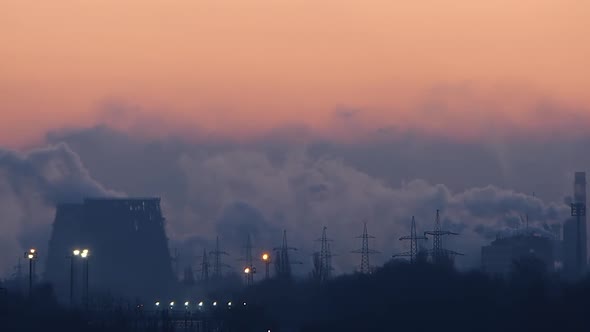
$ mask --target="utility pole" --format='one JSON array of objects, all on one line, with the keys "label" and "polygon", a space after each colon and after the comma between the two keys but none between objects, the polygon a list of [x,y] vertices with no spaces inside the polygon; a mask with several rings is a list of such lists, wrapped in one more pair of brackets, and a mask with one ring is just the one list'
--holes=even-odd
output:
[{"label": "utility pole", "polygon": [[416,230],[416,224],[414,216],[412,216],[411,227],[411,231],[409,236],[403,236],[398,239],[401,241],[406,240],[410,240],[410,252],[405,252],[398,254],[393,255],[393,257],[410,257],[410,261],[413,265],[417,260],[418,250],[418,240],[425,240],[429,239],[425,236],[418,236]]},{"label": "utility pole", "polygon": [[368,234],[367,228],[367,224],[368,223],[364,222],[363,234],[357,237],[358,238],[362,239],[361,249],[355,250],[351,253],[361,254],[360,273],[364,274],[368,274],[372,273],[372,271],[369,260],[369,255],[374,254],[381,253],[375,250],[369,249],[369,239],[374,239],[375,237]]},{"label": "utility pole", "polygon": [[433,237],[433,247],[431,251],[431,255],[433,263],[441,263],[446,261],[445,259],[451,256],[459,255],[463,255],[463,254],[453,251],[445,249],[443,246],[442,238],[446,235],[460,235],[454,232],[442,230],[440,222],[440,214],[437,208],[436,213],[435,225],[433,231],[425,231],[423,236],[430,235]]},{"label": "utility pole", "polygon": [[226,267],[228,265],[224,265],[221,260],[221,256],[224,255],[228,256],[229,254],[226,252],[221,250],[220,248],[219,241],[219,237],[217,237],[216,240],[216,245],[215,250],[210,252],[210,253],[213,257],[213,274],[216,279],[221,279],[222,275],[222,267]]}]

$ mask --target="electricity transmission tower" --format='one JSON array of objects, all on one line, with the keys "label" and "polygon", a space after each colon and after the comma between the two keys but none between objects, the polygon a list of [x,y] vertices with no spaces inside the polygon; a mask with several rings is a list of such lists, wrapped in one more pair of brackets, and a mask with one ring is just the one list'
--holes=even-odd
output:
[{"label": "electricity transmission tower", "polygon": [[329,242],[333,240],[328,239],[327,234],[327,227],[323,227],[322,235],[320,239],[316,240],[321,242],[319,256],[317,260],[316,275],[317,279],[321,282],[323,282],[331,278],[333,268],[332,270],[331,260],[332,256]]},{"label": "electricity transmission tower", "polygon": [[276,252],[275,265],[277,278],[282,279],[291,279],[291,264],[302,264],[296,261],[291,261],[289,255],[289,251],[297,251],[297,249],[293,247],[289,247],[287,243],[286,229],[283,233],[283,238],[281,247],[276,248],[272,249]]},{"label": "electricity transmission tower", "polygon": [[249,233],[247,236],[246,243],[244,247],[244,257],[240,260],[245,262],[244,272],[245,276],[246,284],[249,286],[253,284],[253,279],[257,269],[253,265],[252,248],[251,238]]},{"label": "electricity transmission tower", "polygon": [[174,265],[174,271],[176,280],[178,280],[179,276],[179,266],[180,256],[177,248],[174,248],[174,254],[171,258],[171,260]]},{"label": "electricity transmission tower", "polygon": [[184,275],[183,282],[185,285],[191,286],[195,284],[195,281],[192,266],[188,265],[190,266],[185,267],[184,271]]},{"label": "electricity transmission tower", "polygon": [[434,229],[433,231],[425,231],[423,236],[430,235],[433,237],[433,247],[431,251],[430,251],[433,264],[434,263],[440,263],[451,262],[452,257],[458,255],[463,255],[463,254],[450,250],[443,248],[443,236],[448,235],[460,235],[454,232],[442,230],[440,222],[440,216],[438,208],[436,211],[436,217]]},{"label": "electricity transmission tower", "polygon": [[372,254],[376,254],[380,252],[370,249],[369,248],[369,239],[376,238],[368,234],[367,228],[367,224],[368,223],[364,222],[364,226],[363,235],[356,237],[362,239],[361,249],[352,251],[354,253],[361,254],[360,273],[364,274],[368,274],[372,273],[371,266],[370,267],[369,256]]},{"label": "electricity transmission tower", "polygon": [[204,249],[203,252],[201,266],[200,270],[201,274],[201,279],[199,279],[203,282],[205,282],[209,280],[209,266],[210,266],[206,249]]},{"label": "electricity transmission tower", "polygon": [[410,251],[405,252],[398,254],[393,255],[393,257],[410,257],[410,261],[413,265],[417,260],[418,250],[418,240],[425,240],[429,239],[425,236],[418,236],[416,230],[416,224],[414,216],[412,216],[411,227],[411,231],[409,236],[403,236],[399,238],[400,241],[405,240],[410,240]]},{"label": "electricity transmission tower", "polygon": [[213,274],[214,278],[218,280],[221,279],[222,275],[222,268],[224,267],[228,267],[228,265],[222,263],[222,255],[226,255],[226,256],[230,255],[226,252],[221,250],[220,251],[219,238],[218,236],[216,239],[216,245],[215,250],[210,252],[210,253],[213,257]]}]

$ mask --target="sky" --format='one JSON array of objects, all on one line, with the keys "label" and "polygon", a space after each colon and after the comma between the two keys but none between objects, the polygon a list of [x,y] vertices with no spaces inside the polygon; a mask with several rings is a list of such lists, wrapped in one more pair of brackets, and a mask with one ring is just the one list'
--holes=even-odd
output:
[{"label": "sky", "polygon": [[584,153],[589,145],[590,107],[590,42],[590,2],[579,0],[470,1],[466,0],[384,1],[221,0],[175,1],[54,0],[50,2],[2,0],[0,14],[0,206],[4,220],[0,229],[0,275],[7,275],[22,249],[33,245],[42,248],[49,237],[55,204],[88,196],[157,196],[162,198],[171,245],[186,251],[184,265],[210,245],[217,234],[236,255],[242,245],[235,228],[248,229],[262,248],[278,246],[282,229],[287,229],[307,265],[324,225],[333,238],[337,272],[351,271],[357,262],[347,253],[357,247],[352,230],[362,231],[362,220],[368,220],[370,232],[378,235],[374,246],[385,253],[374,261],[382,263],[397,251],[407,251],[397,239],[408,231],[412,214],[423,231],[432,225],[435,209],[442,209],[445,226],[463,234],[461,239],[450,240],[447,245],[470,254],[458,262],[463,268],[477,267],[480,247],[499,233],[515,231],[523,214],[530,214],[535,228],[544,233],[567,218],[566,197],[571,194],[574,171],[590,169],[590,157]]},{"label": "sky", "polygon": [[[462,138],[477,138],[492,123],[509,133],[527,131],[539,133],[559,125],[564,132],[569,124],[587,121],[590,49],[588,42],[590,3],[578,0],[471,1],[467,0],[387,1],[283,1],[253,0],[191,1],[115,0],[85,1],[56,0],[50,2],[3,0],[0,15],[0,104],[4,118],[0,126],[0,141],[15,147],[26,145],[53,127],[88,125],[104,120],[103,105],[114,100],[128,103],[166,119],[166,125],[153,130],[160,135],[197,125],[211,135],[245,139],[283,126],[300,125],[308,127],[318,135],[344,139],[352,134],[334,124],[334,113],[344,109],[363,111],[362,129],[354,136],[385,126],[417,129]],[[125,129],[130,123],[118,123]]]}]

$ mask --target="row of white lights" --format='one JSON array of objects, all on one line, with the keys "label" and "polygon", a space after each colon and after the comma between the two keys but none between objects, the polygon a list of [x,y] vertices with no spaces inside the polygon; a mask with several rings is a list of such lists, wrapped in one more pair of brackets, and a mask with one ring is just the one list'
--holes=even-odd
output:
[{"label": "row of white lights", "polygon": [[[170,307],[174,307],[175,305],[175,301],[171,301],[169,304]],[[204,306],[204,302],[202,301],[198,303],[198,307],[202,307]],[[185,307],[189,307],[190,303],[189,301],[186,301],[184,304]],[[155,301],[155,306],[158,307],[161,305],[161,302],[157,301],[156,303]],[[215,301],[211,304],[214,306],[217,306],[219,302]],[[227,303],[227,306],[231,307],[232,306],[232,302],[231,301]],[[243,302],[243,306],[245,306],[248,304],[245,302]]]}]

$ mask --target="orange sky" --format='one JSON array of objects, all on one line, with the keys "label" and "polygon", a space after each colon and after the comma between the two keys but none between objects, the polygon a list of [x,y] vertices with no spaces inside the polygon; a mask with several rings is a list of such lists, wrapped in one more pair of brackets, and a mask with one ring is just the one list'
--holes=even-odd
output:
[{"label": "orange sky", "polygon": [[[139,107],[146,113],[167,118],[167,128],[197,126],[226,136],[257,133],[294,123],[306,125],[320,132],[331,132],[337,108],[359,109],[363,130],[388,125],[447,133],[465,132],[470,135],[491,121],[544,130],[556,120],[590,113],[590,0],[425,0],[419,1],[371,0],[360,1],[342,0],[124,0],[2,0],[0,18],[0,145],[17,146],[39,138],[47,129],[65,126],[90,125],[101,120],[100,108],[107,100],[120,100]],[[543,121],[531,120],[531,113],[541,102],[555,104],[560,111]],[[432,109],[446,109],[444,114],[432,115]]]}]

